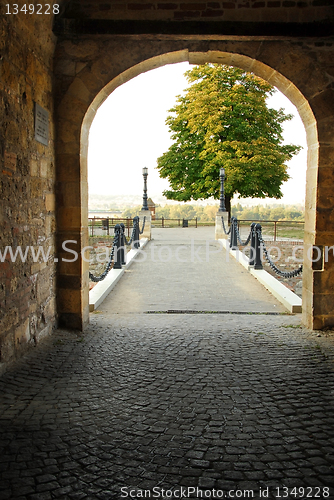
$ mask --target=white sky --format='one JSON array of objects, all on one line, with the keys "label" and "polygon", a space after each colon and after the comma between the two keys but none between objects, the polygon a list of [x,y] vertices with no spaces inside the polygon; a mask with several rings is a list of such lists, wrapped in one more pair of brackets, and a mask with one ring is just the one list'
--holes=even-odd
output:
[{"label": "white sky", "polygon": [[[92,124],[89,137],[88,168],[89,190],[90,194],[131,195],[142,195],[143,180],[142,169],[145,165],[149,169],[148,184],[148,195],[154,199],[154,196],[161,195],[163,190],[168,188],[168,180],[160,179],[156,165],[157,158],[167,151],[172,142],[165,121],[169,109],[175,105],[177,97],[188,85],[183,73],[192,67],[187,63],[179,63],[152,70],[137,77],[117,88],[100,107]],[[279,202],[284,203],[303,203],[305,196],[305,183],[307,151],[305,130],[296,108],[284,95],[277,91],[268,104],[274,108],[284,108],[286,113],[294,114],[294,119],[284,124],[284,139],[286,143],[301,145],[304,149],[289,162],[289,174],[292,178],[282,186],[284,197]]]}]

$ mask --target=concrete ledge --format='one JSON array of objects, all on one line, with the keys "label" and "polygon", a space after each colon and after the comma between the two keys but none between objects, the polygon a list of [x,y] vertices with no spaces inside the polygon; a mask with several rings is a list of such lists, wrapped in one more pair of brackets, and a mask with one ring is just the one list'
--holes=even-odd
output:
[{"label": "concrete ledge", "polygon": [[89,293],[89,311],[92,312],[98,308],[98,307],[104,300],[115,286],[120,279],[126,269],[131,265],[139,251],[144,248],[149,240],[148,238],[144,238],[140,240],[140,249],[131,249],[127,254],[127,261],[125,265],[122,269],[111,269],[106,277],[103,281],[97,283],[94,287]]},{"label": "concrete ledge", "polygon": [[286,287],[280,282],[266,271],[264,270],[256,270],[252,267],[249,266],[249,261],[248,257],[238,250],[231,250],[229,247],[229,241],[225,239],[221,239],[220,241],[225,249],[242,265],[274,296],[287,308],[290,313],[302,313],[302,299]]}]

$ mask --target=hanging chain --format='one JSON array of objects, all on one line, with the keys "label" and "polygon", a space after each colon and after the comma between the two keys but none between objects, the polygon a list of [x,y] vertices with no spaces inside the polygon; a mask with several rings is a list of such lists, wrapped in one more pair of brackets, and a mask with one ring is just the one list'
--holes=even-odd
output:
[{"label": "hanging chain", "polygon": [[94,276],[90,271],[89,273],[89,277],[92,282],[98,282],[102,281],[106,277],[108,273],[111,268],[113,261],[115,249],[117,247],[119,239],[120,234],[118,232],[114,237],[112,249],[110,255],[109,260],[105,269],[103,273],[99,276]]},{"label": "hanging chain", "polygon": [[144,216],[142,229],[138,232],[141,234],[143,234],[144,228],[145,228],[146,216]]},{"label": "hanging chain", "polygon": [[229,235],[231,231],[231,224],[229,229],[227,233],[225,226],[224,219],[225,218],[221,217],[223,230],[224,230],[225,235]]},{"label": "hanging chain", "polygon": [[[100,276],[96,276],[89,272],[89,277],[90,281],[95,282],[99,282],[103,280],[107,275],[111,268],[113,261],[115,249],[118,245],[121,234],[117,233],[114,237],[112,248],[110,255],[109,260],[106,267],[104,271]],[[137,225],[139,225],[139,219],[134,218],[133,223],[133,227],[131,237],[129,241],[126,238],[126,237],[123,231],[124,242],[127,246],[131,245],[135,238]],[[144,219],[142,231],[139,233],[142,234],[145,226],[146,217],[145,215]]]},{"label": "hanging chain", "polygon": [[136,224],[138,224],[138,219],[133,218],[133,227],[130,239],[129,242],[126,238],[125,233],[124,236],[124,240],[126,245],[128,246],[132,244],[134,240],[136,231]]},{"label": "hanging chain", "polygon": [[276,273],[282,277],[289,278],[295,277],[302,273],[303,268],[302,264],[299,268],[289,272],[284,272],[277,268],[277,267],[271,259],[265,245],[265,243],[262,236],[262,231],[261,227],[256,229],[258,239],[263,248],[265,256],[270,266]]},{"label": "hanging chain", "polygon": [[250,241],[252,232],[250,229],[250,233],[244,243],[242,240],[239,231],[237,219],[235,218],[233,222],[235,225],[235,229],[239,243],[242,246],[247,246]]}]

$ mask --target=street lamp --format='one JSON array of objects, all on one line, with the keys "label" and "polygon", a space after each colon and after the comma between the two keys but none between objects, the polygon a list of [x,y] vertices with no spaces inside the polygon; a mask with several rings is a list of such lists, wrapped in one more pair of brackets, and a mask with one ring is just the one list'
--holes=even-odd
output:
[{"label": "street lamp", "polygon": [[226,169],[222,168],[220,170],[220,181],[221,185],[220,190],[220,199],[219,212],[226,212],[225,204],[224,185],[225,174],[225,170]]},{"label": "street lamp", "polygon": [[142,211],[147,211],[149,210],[147,202],[148,198],[147,197],[147,184],[148,168],[146,167],[145,166],[142,170],[144,181],[143,200],[143,204]]}]

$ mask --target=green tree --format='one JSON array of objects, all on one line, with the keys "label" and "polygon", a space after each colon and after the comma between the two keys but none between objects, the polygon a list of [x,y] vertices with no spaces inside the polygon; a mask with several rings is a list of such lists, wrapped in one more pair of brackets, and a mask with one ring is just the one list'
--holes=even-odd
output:
[{"label": "green tree", "polygon": [[177,103],[166,120],[174,142],[170,147],[156,162],[161,177],[168,178],[171,189],[164,192],[166,198],[183,201],[206,199],[212,196],[218,200],[220,193],[219,172],[221,167],[225,167],[225,183],[226,207],[230,207],[230,199],[236,192],[242,197],[265,197],[282,198],[281,184],[289,178],[286,163],[301,147],[283,144],[282,123],[293,118],[281,109],[277,111],[267,107],[266,98],[274,93],[274,88],[263,80],[238,68],[215,64],[208,64],[201,66],[197,66],[185,73],[191,85],[183,96],[178,97]]},{"label": "green tree", "polygon": [[169,218],[170,216],[170,206],[166,205],[164,207],[158,206],[156,208],[156,218],[160,218],[164,217],[165,218]]},{"label": "green tree", "polygon": [[142,207],[140,206],[135,206],[137,207],[132,207],[127,209],[122,212],[121,217],[124,218],[132,218],[139,214]]}]

